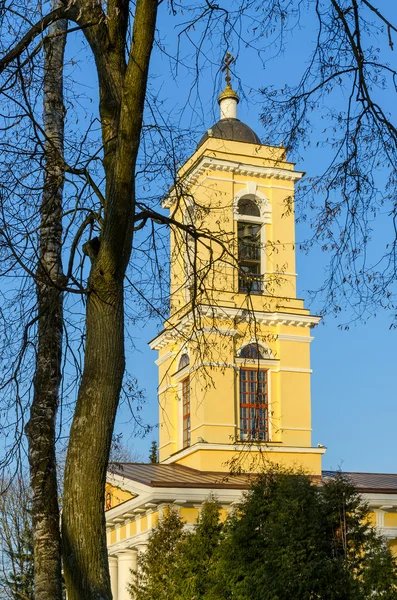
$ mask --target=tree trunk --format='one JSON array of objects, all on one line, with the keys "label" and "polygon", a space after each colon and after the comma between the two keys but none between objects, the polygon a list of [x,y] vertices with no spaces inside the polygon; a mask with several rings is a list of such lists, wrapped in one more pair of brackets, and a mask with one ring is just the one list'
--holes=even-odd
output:
[{"label": "tree trunk", "polygon": [[[104,507],[106,472],[112,435],[124,370],[124,350],[123,285],[121,280],[107,283],[113,290],[105,295],[93,291],[90,295],[87,306],[87,334],[84,372],[71,431],[65,475],[65,491],[63,515],[63,541],[64,571],[69,600],[102,600],[111,598],[106,542]],[[91,277],[91,288],[95,291],[95,279],[102,278],[97,265]]]},{"label": "tree trunk", "polygon": [[[86,343],[83,375],[71,430],[65,473],[62,525],[64,572],[69,600],[112,600],[107,556],[104,508],[106,473],[114,423],[118,405],[125,365],[124,342],[124,277],[131,253],[135,204],[135,165],[139,146],[150,57],[153,43],[158,4],[158,0],[137,0],[136,5],[131,48],[127,68],[120,57],[124,56],[124,43],[111,44],[105,61],[106,46],[98,44],[97,33],[94,28],[87,28],[86,35],[95,54],[100,90],[100,108],[105,155],[106,189],[106,207],[103,227],[99,243],[91,246],[89,254],[92,260],[86,315]],[[109,15],[109,39],[116,32],[124,31],[119,10]]]},{"label": "tree trunk", "polygon": [[[61,290],[63,282],[61,257],[62,237],[63,155],[64,133],[63,68],[67,21],[61,20],[51,26],[44,47],[44,128],[46,136],[45,169],[42,202],[40,213],[40,252],[36,284],[38,316],[38,340],[34,381],[34,392],[29,421],[26,428],[29,446],[29,459],[32,494],[32,512],[34,555],[34,589],[37,600],[62,600],[61,551],[55,447],[55,430],[61,378],[63,317],[63,298]],[[52,8],[57,9],[62,3],[58,0],[52,0]]]}]

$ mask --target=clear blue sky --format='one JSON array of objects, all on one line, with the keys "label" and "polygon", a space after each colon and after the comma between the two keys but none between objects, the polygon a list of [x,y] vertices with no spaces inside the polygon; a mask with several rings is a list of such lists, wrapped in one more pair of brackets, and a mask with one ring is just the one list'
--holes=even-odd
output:
[{"label": "clear blue sky", "polygon": [[[313,330],[312,357],[313,378],[312,383],[313,444],[321,443],[328,447],[323,464],[324,468],[340,468],[344,470],[397,472],[395,445],[397,413],[396,331],[389,330],[391,319],[387,313],[380,313],[365,324],[357,323],[345,331],[338,330],[338,325],[349,321],[352,316],[345,312],[336,319],[332,316],[326,317],[321,325]],[[152,63],[152,90],[158,89],[166,111],[172,112],[184,127],[191,126],[204,133],[218,118],[216,98],[221,86],[217,63],[221,50],[212,50],[208,46],[206,50],[211,61],[204,61],[197,88],[191,88],[192,78],[187,68],[180,66],[177,77],[171,76],[169,60],[156,50]],[[258,89],[267,85],[281,86],[295,81],[314,42],[314,35],[310,18],[297,30],[289,43],[287,53],[266,65],[265,71],[251,50],[240,48],[236,69],[245,97],[239,105],[239,117],[246,122],[263,138],[267,135],[259,121],[260,107]],[[137,348],[127,356],[131,370],[138,378],[140,386],[146,390],[147,401],[141,412],[141,417],[153,425],[157,423],[157,369],[154,363],[157,354],[148,348],[147,343],[156,333],[161,324],[152,321],[146,321],[130,330]],[[314,249],[308,256],[298,253],[297,262],[299,296],[308,299],[308,291],[320,286],[323,280],[327,257],[318,249]],[[144,439],[131,436],[132,427],[126,407],[121,407],[115,432],[123,432],[124,439],[146,461],[151,440],[157,438],[156,429]],[[329,157],[326,150],[302,152],[296,168],[314,176]],[[162,41],[171,55],[175,54],[176,36],[173,19],[166,12],[166,7],[162,6],[160,29]],[[95,84],[92,78],[92,70],[81,64],[75,77],[88,86],[84,92],[96,102]],[[182,46],[182,59],[188,64],[191,59],[191,49],[186,44]],[[69,48],[69,54],[78,57],[80,45],[77,41]],[[297,240],[303,239],[308,231],[297,225]],[[319,312],[321,299],[309,306],[313,313]]]}]

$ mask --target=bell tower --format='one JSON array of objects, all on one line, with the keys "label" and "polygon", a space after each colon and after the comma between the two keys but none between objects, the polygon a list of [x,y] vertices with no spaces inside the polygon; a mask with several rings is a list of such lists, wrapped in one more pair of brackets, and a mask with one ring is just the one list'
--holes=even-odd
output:
[{"label": "bell tower", "polygon": [[320,320],[310,314],[296,294],[294,204],[294,185],[302,176],[287,159],[285,148],[263,145],[254,131],[237,118],[238,94],[231,88],[230,73],[231,58],[228,54],[225,61],[226,87],[219,97],[220,119],[203,135],[194,153],[179,170],[177,179],[164,203],[179,226],[171,230],[170,279],[170,315],[161,332],[149,345],[158,352],[159,387],[160,462],[181,464],[203,471],[228,471],[236,460],[243,470],[255,469],[262,460],[304,467],[311,473],[320,474],[323,448],[312,448],[311,441],[310,354],[311,330]]}]

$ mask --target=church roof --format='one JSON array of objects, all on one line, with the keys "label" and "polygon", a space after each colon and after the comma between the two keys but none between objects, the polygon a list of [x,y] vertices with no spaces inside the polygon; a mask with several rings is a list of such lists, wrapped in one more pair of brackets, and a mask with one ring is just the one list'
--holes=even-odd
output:
[{"label": "church roof", "polygon": [[206,488],[222,489],[226,488],[237,489],[247,489],[249,486],[249,475],[245,474],[232,476],[228,473],[223,472],[201,471],[192,468],[177,464],[110,463],[108,471],[112,474],[130,479],[151,487]]},{"label": "church roof", "polygon": [[[169,488],[200,488],[223,489],[247,489],[250,485],[250,474],[231,475],[225,472],[207,471],[200,471],[192,468],[177,464],[112,463],[109,467],[110,473],[141,483],[150,487]],[[360,493],[376,493],[397,494],[397,474],[343,472],[342,474],[353,484]],[[338,471],[322,471],[323,479],[337,476]]]},{"label": "church roof", "polygon": [[199,147],[210,137],[227,140],[257,144],[261,144],[260,138],[257,135],[250,127],[238,119],[236,118],[223,118],[213,125],[202,137],[199,142],[197,147]]},{"label": "church roof", "polygon": [[[342,472],[342,475],[346,477],[360,493],[397,493],[397,474],[375,473],[347,472]],[[336,471],[322,471],[323,478],[335,477],[339,472]]]}]

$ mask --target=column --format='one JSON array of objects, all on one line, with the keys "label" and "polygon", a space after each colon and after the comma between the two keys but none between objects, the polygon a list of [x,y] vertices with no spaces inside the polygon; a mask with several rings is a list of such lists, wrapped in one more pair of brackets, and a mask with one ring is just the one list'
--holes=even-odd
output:
[{"label": "column", "polygon": [[126,550],[126,551],[118,554],[118,593],[117,600],[132,600],[128,590],[128,585],[132,583],[133,579],[133,575],[132,571],[136,574],[137,566],[137,550]]},{"label": "column", "polygon": [[108,560],[109,560],[109,566],[111,586],[112,596],[113,600],[118,600],[118,558],[114,556],[110,556]]}]

